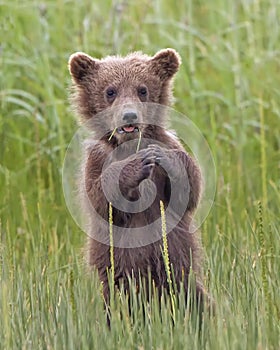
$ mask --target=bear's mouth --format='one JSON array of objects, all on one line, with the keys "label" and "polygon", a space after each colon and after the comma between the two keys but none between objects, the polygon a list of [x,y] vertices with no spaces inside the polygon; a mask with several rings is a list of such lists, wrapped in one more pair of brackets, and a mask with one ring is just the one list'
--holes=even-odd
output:
[{"label": "bear's mouth", "polygon": [[117,133],[121,134],[126,133],[130,133],[139,132],[139,127],[137,125],[129,124],[130,125],[126,125],[122,127],[117,128]]}]

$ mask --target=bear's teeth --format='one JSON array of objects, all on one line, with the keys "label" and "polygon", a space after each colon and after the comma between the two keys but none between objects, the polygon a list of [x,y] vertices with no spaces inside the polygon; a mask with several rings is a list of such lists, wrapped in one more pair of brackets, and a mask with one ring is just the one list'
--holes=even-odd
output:
[{"label": "bear's teeth", "polygon": [[138,126],[123,126],[125,127],[121,127],[117,128],[117,133],[121,134],[126,133],[130,133],[139,132],[139,130]]},{"label": "bear's teeth", "polygon": [[121,127],[117,129],[117,131],[120,135],[121,134],[125,132]]},{"label": "bear's teeth", "polygon": [[126,127],[123,127],[123,129],[124,131],[129,133],[134,132],[135,128],[134,126],[130,126]]}]

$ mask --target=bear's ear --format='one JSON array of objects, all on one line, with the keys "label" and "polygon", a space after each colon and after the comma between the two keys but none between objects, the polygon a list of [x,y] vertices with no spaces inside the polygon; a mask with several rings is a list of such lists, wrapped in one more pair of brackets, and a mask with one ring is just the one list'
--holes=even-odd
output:
[{"label": "bear's ear", "polygon": [[93,59],[92,57],[82,52],[76,52],[70,56],[68,63],[69,70],[72,77],[77,84],[82,83],[85,79],[89,73],[93,72],[98,66],[98,60]]},{"label": "bear's ear", "polygon": [[162,80],[167,80],[171,78],[178,70],[181,63],[181,59],[180,56],[174,49],[168,48],[169,49],[165,49],[161,50],[155,54],[152,58],[150,62],[152,66],[152,71],[158,75],[159,75]]}]

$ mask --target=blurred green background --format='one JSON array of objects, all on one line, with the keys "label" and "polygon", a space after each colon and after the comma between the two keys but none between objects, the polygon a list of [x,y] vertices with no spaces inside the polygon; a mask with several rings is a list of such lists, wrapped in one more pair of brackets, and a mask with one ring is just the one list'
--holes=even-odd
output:
[{"label": "blurred green background", "polygon": [[[0,0],[0,268],[0,348],[7,349],[172,349],[278,349],[280,345],[280,300],[279,296],[280,256],[279,206],[280,202],[280,150],[280,102],[280,2],[276,0],[198,1],[94,1],[84,0],[14,1]],[[158,50],[166,47],[174,47],[182,56],[182,65],[175,82],[176,110],[185,114],[195,122],[210,145],[217,168],[217,191],[214,206],[202,228],[202,242],[205,250],[204,283],[217,302],[217,313],[214,319],[205,317],[201,330],[180,304],[176,322],[173,327],[168,307],[161,309],[161,319],[157,307],[150,309],[150,322],[131,322],[123,294],[115,305],[111,332],[106,327],[99,282],[95,274],[89,274],[84,266],[82,248],[86,237],[75,224],[68,212],[64,201],[61,180],[62,165],[67,146],[78,127],[68,101],[70,79],[67,68],[68,57],[75,51],[84,51],[97,58],[112,54],[125,54],[138,49],[152,55]],[[119,310],[124,310],[125,317],[121,319]]]}]

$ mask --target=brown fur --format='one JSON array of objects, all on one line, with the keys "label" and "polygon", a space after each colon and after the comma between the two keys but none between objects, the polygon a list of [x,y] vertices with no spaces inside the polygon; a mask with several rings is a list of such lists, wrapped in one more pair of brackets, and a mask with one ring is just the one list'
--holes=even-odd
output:
[{"label": "brown fur", "polygon": [[[178,207],[187,200],[186,209],[176,226],[167,236],[170,262],[174,273],[174,279],[178,289],[181,281],[186,294],[188,289],[188,277],[191,267],[198,274],[201,253],[197,234],[190,233],[192,215],[198,204],[201,190],[201,179],[200,170],[191,156],[187,154],[177,139],[164,129],[164,113],[157,115],[157,126],[149,123],[145,118],[145,101],[169,106],[172,102],[172,80],[180,65],[180,57],[173,49],[160,50],[153,58],[138,52],[124,57],[112,56],[99,60],[82,53],[76,53],[70,57],[69,68],[73,82],[73,90],[72,101],[83,123],[90,120],[90,127],[94,129],[96,138],[88,150],[83,179],[85,186],[83,193],[85,208],[90,219],[90,237],[88,241],[88,264],[96,268],[103,283],[105,300],[109,301],[109,290],[107,272],[111,267],[109,240],[108,211],[108,201],[102,190],[102,181],[109,190],[112,200],[118,201],[119,194],[116,189],[120,187],[122,195],[129,200],[136,202],[149,188],[148,184],[141,193],[140,185],[146,179],[151,179],[156,184],[157,192],[155,201],[144,211],[137,213],[129,213],[113,208],[113,223],[119,227],[136,228],[147,225],[160,217],[159,200],[163,201],[166,208],[170,200],[170,184],[179,182],[183,166],[189,180],[189,198],[183,198],[178,191]],[[127,290],[129,278],[133,276],[139,283],[139,276],[147,280],[149,273],[159,291],[168,287],[162,251],[161,229],[158,225],[158,239],[149,244],[142,246],[140,241],[137,247],[126,248],[121,245],[123,237],[121,235],[114,237],[114,254],[115,274],[114,279],[117,286],[122,282]],[[114,135],[109,141],[109,137],[116,126],[123,125],[122,116],[127,107],[136,109],[139,120],[145,126],[141,126],[143,142],[138,153],[126,149],[119,155],[110,156],[114,149],[129,139],[137,141],[135,135]],[[197,297],[203,296],[201,284],[197,281]],[[105,160],[108,156],[111,161],[102,171]],[[108,88],[115,92],[114,96],[107,96]],[[103,227],[100,223],[100,216],[107,221]],[[160,166],[164,163],[168,171],[169,179],[166,171]],[[142,86],[146,89],[147,94],[141,94]],[[177,208],[175,205],[172,209],[176,217]],[[120,170],[119,184],[116,174]],[[162,146],[156,145],[154,140],[158,141]],[[118,109],[118,113],[109,112]]]}]

